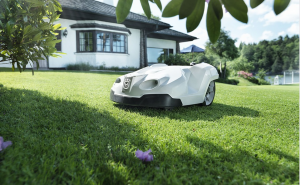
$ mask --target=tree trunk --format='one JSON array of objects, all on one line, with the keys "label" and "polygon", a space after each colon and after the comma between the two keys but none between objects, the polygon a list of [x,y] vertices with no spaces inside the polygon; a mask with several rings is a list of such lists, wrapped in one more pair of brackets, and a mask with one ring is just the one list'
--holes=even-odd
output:
[{"label": "tree trunk", "polygon": [[226,79],[226,62],[225,60],[224,69],[224,77],[222,78]]}]

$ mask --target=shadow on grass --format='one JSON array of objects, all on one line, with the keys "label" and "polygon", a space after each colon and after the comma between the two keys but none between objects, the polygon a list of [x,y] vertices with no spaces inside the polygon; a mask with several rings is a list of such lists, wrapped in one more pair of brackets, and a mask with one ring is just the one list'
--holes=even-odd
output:
[{"label": "shadow on grass", "polygon": [[95,182],[102,184],[123,184],[132,178],[128,173],[126,169],[136,166],[137,171],[142,170],[141,162],[133,155],[138,145],[141,150],[148,143],[140,135],[137,129],[132,125],[123,120],[117,120],[111,116],[109,112],[96,109],[77,101],[50,98],[36,91],[0,87],[0,134],[4,139],[13,141],[13,145],[7,148],[4,153],[0,153],[0,184],[92,184]]},{"label": "shadow on grass", "polygon": [[225,116],[232,116],[253,117],[257,117],[260,113],[257,111],[249,108],[243,107],[238,107],[224,104],[214,103],[210,106],[202,106],[196,105],[180,107],[174,109],[170,111],[166,111],[163,109],[152,108],[140,107],[128,106],[120,104],[114,104],[114,106],[121,109],[138,113],[142,115],[153,117],[157,117],[161,118],[168,117],[171,119],[185,120],[188,121],[205,120],[212,121],[220,119]]},{"label": "shadow on grass", "polygon": [[273,154],[277,155],[279,159],[285,158],[286,159],[293,162],[297,163],[299,162],[299,158],[292,156],[281,151],[276,149],[271,148],[268,146],[263,146],[263,147],[269,154]]},{"label": "shadow on grass", "polygon": [[[264,161],[258,156],[254,153],[252,154],[247,151],[242,150],[238,145],[239,144],[232,141],[231,146],[226,149],[210,142],[196,137],[187,137],[187,140],[196,147],[200,149],[201,153],[197,156],[189,154],[181,157],[189,159],[195,164],[193,165],[197,165],[201,172],[199,180],[199,184],[208,184],[206,183],[215,184],[223,183],[227,184],[236,181],[232,184],[240,184],[243,182],[263,184],[263,179],[253,179],[249,178],[250,174],[262,174],[262,175],[272,179],[278,179],[282,182],[288,179],[293,179],[295,180],[299,178],[296,168],[293,169],[289,166],[282,165],[277,162],[268,162]],[[213,179],[216,181],[212,183],[208,180]]]},{"label": "shadow on grass", "polygon": [[[235,184],[241,184],[245,181],[250,181],[257,176],[278,177],[282,180],[289,178],[296,182],[297,171],[277,164],[260,161],[251,154],[238,148],[229,151],[213,144],[195,137],[186,137],[187,141],[196,147],[200,147],[200,152],[196,154],[189,151],[175,151],[168,148],[162,149],[155,145],[143,134],[143,130],[125,119],[115,119],[110,112],[94,108],[77,101],[51,98],[35,91],[2,87],[0,91],[0,134],[4,139],[13,141],[13,145],[0,154],[0,184],[190,184],[227,184],[235,181]],[[225,115],[255,116],[256,112],[251,110],[219,104],[209,107],[199,107],[193,106],[176,109],[174,119],[178,119],[182,116],[187,119],[184,112],[192,112],[190,116],[196,114],[210,115],[213,119],[218,119]],[[149,164],[144,164],[134,157],[134,153],[137,148],[144,150],[153,148],[154,161]],[[140,110],[141,114],[152,116],[159,115],[164,118],[165,111],[144,108]],[[235,112],[226,111],[222,114],[224,109],[230,109]],[[167,112],[171,117],[174,112]],[[138,112],[138,107],[132,109]],[[212,112],[219,109],[218,113]],[[212,117],[216,114],[220,117]]]}]

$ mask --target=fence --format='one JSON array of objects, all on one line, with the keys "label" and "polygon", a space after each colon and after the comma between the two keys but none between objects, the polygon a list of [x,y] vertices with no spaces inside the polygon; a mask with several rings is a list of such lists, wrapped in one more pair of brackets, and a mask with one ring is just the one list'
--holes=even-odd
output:
[{"label": "fence", "polygon": [[294,70],[290,71],[284,71],[283,80],[283,84],[292,84],[299,83],[299,70],[297,71]]}]

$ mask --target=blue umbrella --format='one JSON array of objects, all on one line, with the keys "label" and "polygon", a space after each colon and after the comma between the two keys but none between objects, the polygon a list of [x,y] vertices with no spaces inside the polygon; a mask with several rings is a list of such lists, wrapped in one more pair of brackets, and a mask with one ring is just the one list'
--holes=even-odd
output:
[{"label": "blue umbrella", "polygon": [[198,53],[205,52],[205,50],[201,48],[194,45],[192,45],[188,47],[181,50],[180,53],[194,53],[194,52]]}]

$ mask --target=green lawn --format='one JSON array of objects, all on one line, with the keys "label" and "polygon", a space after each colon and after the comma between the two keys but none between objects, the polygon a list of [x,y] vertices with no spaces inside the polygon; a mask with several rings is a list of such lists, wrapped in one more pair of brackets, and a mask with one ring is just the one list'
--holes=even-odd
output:
[{"label": "green lawn", "polygon": [[[206,107],[194,106],[182,107],[169,111],[157,109],[129,107],[116,104],[109,100],[110,89],[114,81],[121,73],[71,72],[61,71],[37,71],[33,77],[30,70],[22,73],[0,69],[0,98],[0,135],[6,140],[11,140],[14,144],[0,153],[0,184],[136,184],[282,184],[299,184],[299,86],[238,86],[216,83],[216,96],[212,106]],[[139,149],[144,151],[151,148],[155,160],[145,165],[135,157],[135,151]]]},{"label": "green lawn", "polygon": [[251,82],[244,78],[240,77],[232,77],[229,79],[235,79],[239,81],[238,86],[257,86],[257,84]]}]

